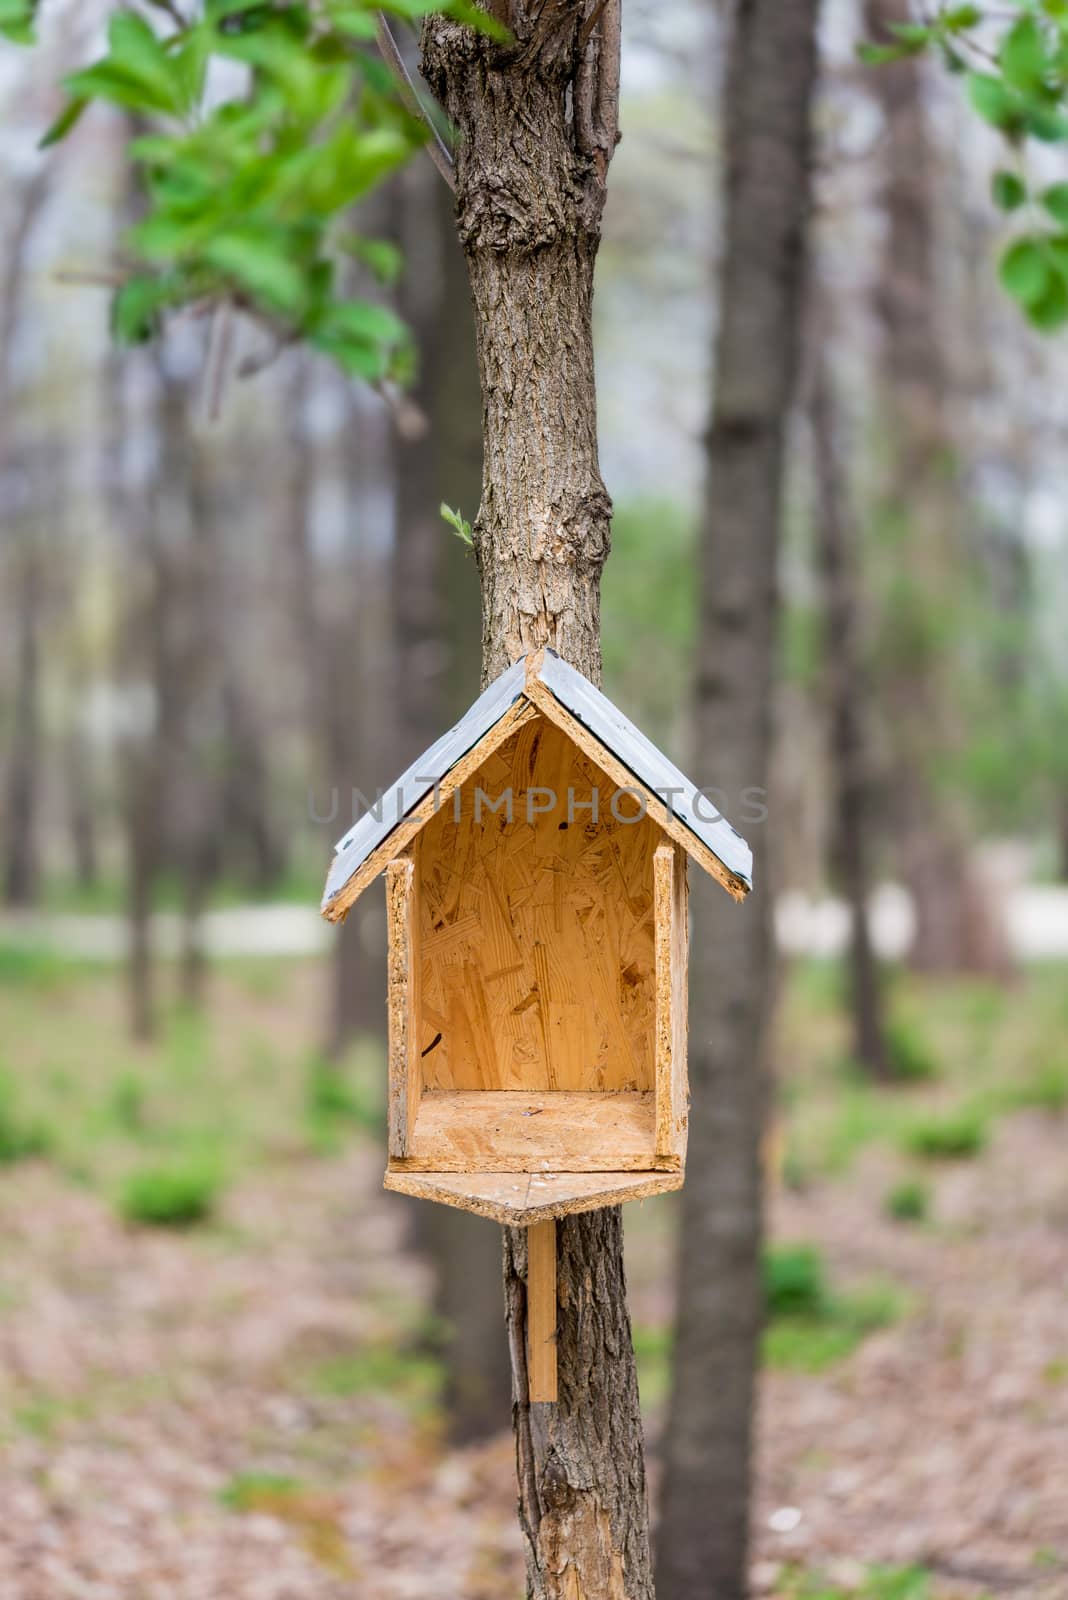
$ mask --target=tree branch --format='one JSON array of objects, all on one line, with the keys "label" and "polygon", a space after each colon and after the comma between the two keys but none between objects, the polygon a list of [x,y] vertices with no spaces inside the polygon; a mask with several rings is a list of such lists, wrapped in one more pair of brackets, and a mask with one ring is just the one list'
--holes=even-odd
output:
[{"label": "tree branch", "polygon": [[413,113],[425,122],[431,133],[431,140],[427,147],[431,159],[450,189],[455,193],[456,181],[452,155],[432,117],[425,107],[383,13],[379,12],[376,19],[377,38],[382,55],[392,67],[401,81],[402,93]]},{"label": "tree branch", "polygon": [[621,0],[597,0],[579,31],[577,41],[581,57],[574,84],[574,110],[576,141],[582,151],[594,159],[600,184],[605,184],[609,164],[619,139],[618,122],[621,25]]}]

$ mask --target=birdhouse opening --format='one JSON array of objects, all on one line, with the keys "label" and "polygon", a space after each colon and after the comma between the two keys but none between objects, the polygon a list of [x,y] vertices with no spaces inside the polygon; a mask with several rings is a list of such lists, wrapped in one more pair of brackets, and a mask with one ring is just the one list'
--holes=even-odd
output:
[{"label": "birdhouse opening", "polygon": [[390,932],[390,1170],[441,1173],[627,1173],[681,1168],[685,1143],[686,855],[646,813],[641,788],[621,789],[553,721],[532,713],[439,808],[386,873]]}]

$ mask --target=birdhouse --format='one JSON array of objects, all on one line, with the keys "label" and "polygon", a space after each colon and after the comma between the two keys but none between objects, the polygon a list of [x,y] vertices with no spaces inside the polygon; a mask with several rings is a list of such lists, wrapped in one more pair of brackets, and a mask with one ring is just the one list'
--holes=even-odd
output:
[{"label": "birdhouse", "polygon": [[751,888],[751,851],[717,809],[596,687],[548,648],[518,661],[489,686],[460,722],[427,751],[339,842],[321,906],[326,918],[339,922],[373,880],[385,873],[388,927],[388,1187],[530,1229],[531,1263],[539,1225],[560,1216],[677,1189],[683,1182],[688,1118],[687,1051],[688,862],[693,859],[739,901]]}]

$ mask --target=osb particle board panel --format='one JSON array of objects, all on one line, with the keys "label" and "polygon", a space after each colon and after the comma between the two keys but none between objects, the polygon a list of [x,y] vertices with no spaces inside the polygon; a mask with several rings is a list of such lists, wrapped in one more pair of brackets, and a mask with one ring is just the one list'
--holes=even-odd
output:
[{"label": "osb particle board panel", "polygon": [[610,1172],[587,1174],[530,1174],[522,1173],[470,1174],[400,1171],[391,1166],[384,1179],[385,1189],[452,1206],[506,1225],[521,1226],[678,1190],[684,1181],[682,1172]]},{"label": "osb particle board panel", "polygon": [[[419,892],[422,993],[421,1065],[425,1089],[498,1090],[652,1090],[654,1083],[655,952],[652,855],[663,834],[649,818],[621,824],[610,814],[615,785],[545,717],[535,716],[489,756],[413,842]],[[637,808],[626,796],[618,807],[625,816]],[[586,808],[597,791],[598,817]]]},{"label": "osb particle board panel", "polygon": [[638,1170],[651,1167],[677,1168],[681,1162],[674,1152],[658,1158],[655,1153],[655,1099],[652,1093],[556,1092],[529,1094],[517,1091],[436,1091],[423,1093],[407,1158],[391,1163],[401,1169],[474,1172]]},{"label": "osb particle board panel", "polygon": [[414,896],[414,865],[408,857],[392,861],[386,869],[386,890],[388,945],[388,1145],[391,1156],[407,1156],[418,1110],[421,1088],[419,1049],[419,990],[420,964],[417,952],[417,931]]},{"label": "osb particle board panel", "polygon": [[658,1155],[685,1152],[688,1127],[687,1047],[688,1043],[687,982],[689,932],[687,858],[680,846],[668,840],[659,845],[654,855],[654,898],[655,902],[657,1002],[656,1013],[656,1147]]}]

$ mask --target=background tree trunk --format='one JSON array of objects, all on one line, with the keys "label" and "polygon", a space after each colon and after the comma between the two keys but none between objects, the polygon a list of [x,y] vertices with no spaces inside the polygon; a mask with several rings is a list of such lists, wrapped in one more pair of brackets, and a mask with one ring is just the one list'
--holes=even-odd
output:
[{"label": "background tree trunk", "polygon": [[[481,483],[481,408],[473,323],[464,259],[456,238],[450,192],[430,162],[418,162],[403,174],[398,234],[407,265],[401,282],[400,309],[414,333],[420,354],[420,380],[413,397],[425,416],[425,425],[396,440],[396,538],[392,580],[398,698],[396,771],[402,770],[435,741],[454,713],[469,704],[477,688],[478,586],[472,557],[440,517],[442,501],[473,515]],[[414,1205],[417,1240],[433,1262],[437,1344],[446,1372],[446,1413],[450,1439],[460,1445],[500,1432],[508,1413],[509,1379],[508,1347],[501,1324],[502,1295],[500,1241],[496,1230],[477,1218],[448,1206]],[[474,657],[458,648],[466,635],[477,643]]]},{"label": "background tree trunk", "polygon": [[[580,39],[582,4],[502,7],[516,42],[504,49],[436,16],[423,33],[423,73],[460,132],[456,164],[458,224],[472,282],[483,405],[484,484],[475,535],[483,603],[483,671],[486,682],[525,652],[547,642],[594,680],[599,676],[599,577],[608,552],[610,504],[598,470],[591,320],[592,281],[607,164],[614,142],[619,7],[609,0],[585,44]],[[648,1600],[652,1593],[641,1425],[623,1270],[621,1213],[616,1207],[558,1223],[558,1403],[530,1406],[526,1374],[526,1234],[506,1231],[505,1279],[522,1530],[525,1535],[529,1594],[536,1600]]]},{"label": "background tree trunk", "polygon": [[[910,58],[881,67],[870,79],[885,119],[883,197],[885,228],[875,303],[883,331],[882,396],[887,456],[878,511],[893,566],[887,589],[883,679],[895,758],[902,864],[916,918],[911,963],[924,972],[1005,972],[1008,962],[1004,936],[971,861],[958,793],[936,775],[961,742],[950,712],[955,699],[951,674],[959,661],[957,617],[963,614],[962,594],[976,574],[962,537],[962,484],[952,423],[953,401],[945,352],[944,309],[937,265],[937,158],[927,125],[920,62]],[[909,0],[867,0],[866,17],[871,35],[885,40],[893,26],[911,20]]]},{"label": "background tree trunk", "polygon": [[[40,615],[44,575],[37,537],[20,533],[5,553],[11,565],[9,580],[16,599],[14,625],[18,633],[14,664],[15,685],[12,734],[6,777],[3,823],[3,893],[9,904],[24,907],[35,898],[38,885],[37,805],[39,792],[41,651],[40,646]],[[50,175],[43,169],[21,187],[13,184],[0,285],[0,511],[11,529],[23,520],[18,507],[19,493],[15,471],[21,450],[25,478],[33,477],[28,440],[19,440],[14,388],[13,356],[25,298],[29,250],[37,220],[48,196]]]},{"label": "background tree trunk", "polygon": [[18,537],[18,547],[12,556],[17,635],[12,733],[7,766],[4,841],[4,897],[9,906],[26,907],[37,897],[39,875],[38,826],[42,745],[41,716],[41,641],[44,577],[39,539],[27,532]]},{"label": "background tree trunk", "polygon": [[[804,242],[810,195],[810,120],[815,77],[818,0],[740,0],[729,64],[725,137],[727,176],[725,249],[703,522],[696,725],[698,751],[715,767],[709,775],[735,806],[746,788],[768,788],[778,607],[776,578],[786,429],[800,348]],[[762,1312],[761,1249],[763,1228],[761,1144],[767,1098],[766,1033],[771,996],[772,944],[768,825],[753,828],[755,894],[739,909],[713,885],[699,885],[694,898],[690,1072],[692,1099],[687,1181],[683,1191],[675,1363],[667,1426],[656,1580],[661,1600],[737,1600],[747,1592],[752,1420]]]},{"label": "background tree trunk", "polygon": [[865,731],[870,719],[871,704],[860,631],[861,615],[856,531],[848,502],[849,492],[839,437],[840,421],[829,358],[830,328],[822,295],[812,291],[811,362],[808,399],[815,491],[816,552],[823,604],[823,667],[829,729],[829,769],[832,817],[831,856],[835,876],[850,914],[848,961],[853,1061],[873,1078],[884,1079],[889,1072],[881,978],[872,940],[870,911],[873,798]]}]

